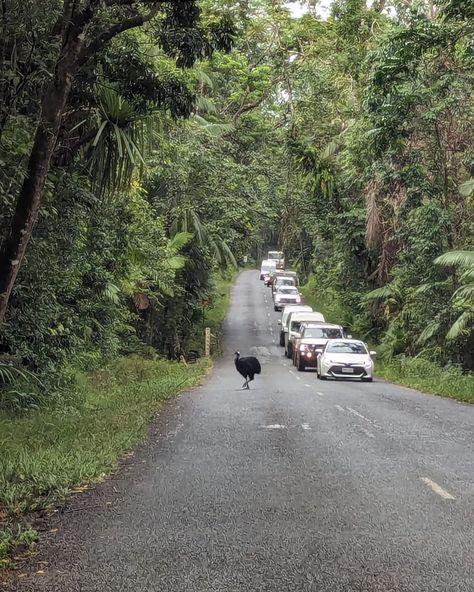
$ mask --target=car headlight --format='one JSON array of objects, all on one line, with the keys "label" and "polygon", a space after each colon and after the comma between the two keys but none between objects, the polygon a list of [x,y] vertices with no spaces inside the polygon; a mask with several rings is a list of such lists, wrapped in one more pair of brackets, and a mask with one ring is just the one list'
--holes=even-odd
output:
[{"label": "car headlight", "polygon": [[372,363],[369,359],[369,361],[364,362],[364,367],[368,368],[372,367]]},{"label": "car headlight", "polygon": [[306,346],[304,345],[300,345],[299,350],[302,352],[306,350]]}]

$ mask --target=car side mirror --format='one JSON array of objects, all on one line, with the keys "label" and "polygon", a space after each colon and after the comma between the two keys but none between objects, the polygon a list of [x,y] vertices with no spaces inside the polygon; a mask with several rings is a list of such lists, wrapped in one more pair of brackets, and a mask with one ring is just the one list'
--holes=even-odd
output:
[{"label": "car side mirror", "polygon": [[371,351],[369,352],[370,356],[375,357],[377,354],[377,352],[375,351]]},{"label": "car side mirror", "polygon": [[277,324],[280,325],[282,324],[280,319],[279,321],[278,319]]},{"label": "car side mirror", "polygon": [[352,339],[352,335],[347,335],[348,340],[349,339]]}]

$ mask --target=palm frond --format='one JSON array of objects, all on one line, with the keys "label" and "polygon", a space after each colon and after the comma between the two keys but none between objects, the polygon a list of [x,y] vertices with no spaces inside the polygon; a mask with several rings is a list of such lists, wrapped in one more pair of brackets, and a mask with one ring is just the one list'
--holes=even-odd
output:
[{"label": "palm frond", "polygon": [[120,288],[114,284],[108,281],[103,291],[103,294],[106,299],[113,303],[118,304],[120,301],[119,295],[120,293]]},{"label": "palm frond", "polygon": [[425,343],[441,331],[441,323],[437,320],[431,320],[427,325],[418,338],[416,343],[420,345]]},{"label": "palm frond", "polygon": [[183,231],[177,233],[172,237],[169,245],[174,251],[178,251],[188,244],[192,239],[194,235],[191,233]]},{"label": "palm frond", "polygon": [[474,193],[474,178],[472,178],[467,181],[459,186],[459,191],[462,196],[467,197],[468,197]]},{"label": "palm frond", "polygon": [[434,261],[435,264],[445,267],[469,267],[474,266],[474,251],[449,251],[438,257]]},{"label": "palm frond", "polygon": [[396,296],[396,291],[389,285],[383,287],[375,289],[368,293],[363,296],[362,300],[366,302],[374,300],[384,300],[391,297]]},{"label": "palm frond", "polygon": [[448,341],[453,340],[473,330],[474,326],[474,311],[464,311],[459,317],[453,324],[447,333],[446,338]]},{"label": "palm frond", "polygon": [[453,295],[453,298],[464,298],[470,300],[474,303],[474,283],[469,284],[465,285],[457,289]]}]

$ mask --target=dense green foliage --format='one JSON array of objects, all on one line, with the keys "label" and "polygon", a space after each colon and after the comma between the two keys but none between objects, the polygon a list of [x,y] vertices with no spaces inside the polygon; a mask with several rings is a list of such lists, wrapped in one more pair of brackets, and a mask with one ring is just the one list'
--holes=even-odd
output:
[{"label": "dense green foliage", "polygon": [[[311,2],[302,18],[290,18],[289,3],[278,0],[159,2],[111,2],[101,9],[91,8],[85,39],[87,57],[75,63],[34,226],[24,257],[15,263],[17,275],[0,330],[0,405],[11,412],[65,400],[73,389],[75,369],[92,370],[127,354],[178,359],[201,347],[202,310],[216,298],[215,273],[233,266],[247,254],[258,260],[267,246],[283,247],[322,304],[330,302],[337,316],[354,334],[379,343],[385,357],[421,355],[438,364],[474,369],[472,254],[474,248],[473,23],[469,2],[400,2],[333,1],[328,17],[318,18],[318,3]],[[4,265],[18,210],[43,113],[41,94],[58,68],[58,37],[63,9],[60,0],[5,1],[2,10],[0,153],[0,275],[9,267]],[[138,18],[137,23],[117,34],[116,25]],[[81,11],[98,3],[74,0]]]}]

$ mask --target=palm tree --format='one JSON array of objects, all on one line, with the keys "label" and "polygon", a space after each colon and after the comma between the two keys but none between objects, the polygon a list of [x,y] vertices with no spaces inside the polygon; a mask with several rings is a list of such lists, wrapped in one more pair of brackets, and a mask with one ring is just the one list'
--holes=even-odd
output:
[{"label": "palm tree", "polygon": [[462,310],[461,314],[452,325],[446,335],[446,340],[453,340],[463,335],[467,335],[474,330],[474,251],[450,251],[438,257],[434,262],[435,264],[445,268],[459,269],[460,273],[458,280],[460,285],[453,294],[451,300],[455,307]]}]

